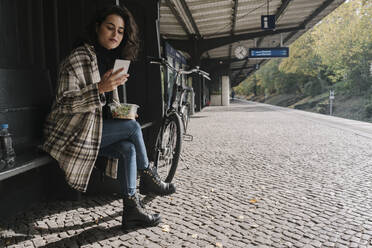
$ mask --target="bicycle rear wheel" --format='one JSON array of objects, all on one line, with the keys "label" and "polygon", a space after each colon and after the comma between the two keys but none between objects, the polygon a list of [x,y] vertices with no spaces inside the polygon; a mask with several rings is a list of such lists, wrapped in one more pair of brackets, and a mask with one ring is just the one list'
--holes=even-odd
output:
[{"label": "bicycle rear wheel", "polygon": [[171,182],[174,176],[178,165],[181,149],[182,144],[181,125],[181,121],[179,116],[175,113],[172,113],[166,120],[158,135],[156,144],[155,159],[154,164],[161,179],[166,182]]}]

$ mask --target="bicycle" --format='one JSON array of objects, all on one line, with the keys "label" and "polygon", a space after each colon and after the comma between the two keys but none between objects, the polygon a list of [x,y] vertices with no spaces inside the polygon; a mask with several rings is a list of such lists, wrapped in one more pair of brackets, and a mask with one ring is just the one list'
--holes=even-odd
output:
[{"label": "bicycle", "polygon": [[175,72],[175,76],[173,79],[173,86],[170,100],[165,106],[165,113],[162,119],[160,129],[157,136],[155,147],[154,165],[157,169],[160,178],[166,182],[170,182],[173,180],[178,164],[182,146],[182,139],[192,140],[192,136],[186,133],[189,120],[190,109],[190,105],[187,100],[187,95],[193,90],[184,86],[179,82],[181,74],[187,74],[196,73],[202,75],[210,80],[208,73],[196,68],[188,71],[174,68],[165,58],[149,58],[150,64],[158,64],[167,68]]}]

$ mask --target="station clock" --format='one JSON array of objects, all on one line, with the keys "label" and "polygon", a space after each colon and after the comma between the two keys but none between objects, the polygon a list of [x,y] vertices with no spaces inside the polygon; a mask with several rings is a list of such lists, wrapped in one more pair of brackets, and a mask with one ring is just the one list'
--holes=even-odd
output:
[{"label": "station clock", "polygon": [[247,54],[247,50],[244,46],[240,45],[236,47],[234,51],[234,53],[236,57],[236,58],[240,59],[244,59],[245,58]]}]

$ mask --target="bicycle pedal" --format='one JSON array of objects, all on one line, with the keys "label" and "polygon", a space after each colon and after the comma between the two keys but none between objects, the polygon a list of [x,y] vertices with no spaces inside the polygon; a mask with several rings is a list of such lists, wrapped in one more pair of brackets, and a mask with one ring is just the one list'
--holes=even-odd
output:
[{"label": "bicycle pedal", "polygon": [[186,141],[193,141],[193,136],[189,134],[183,134],[183,140]]}]

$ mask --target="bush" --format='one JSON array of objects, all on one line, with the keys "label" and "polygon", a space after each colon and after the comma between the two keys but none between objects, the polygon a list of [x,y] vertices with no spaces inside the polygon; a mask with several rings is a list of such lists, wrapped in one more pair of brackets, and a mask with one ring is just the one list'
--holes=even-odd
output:
[{"label": "bush", "polygon": [[[280,73],[280,77],[277,78],[275,82],[275,87],[277,92],[281,94],[285,94],[296,93],[297,90],[298,92],[300,81],[300,75],[293,73]],[[299,92],[297,93],[302,93],[300,92]]]},{"label": "bush", "polygon": [[372,117],[372,103],[370,103],[366,105],[364,111],[367,118],[368,118]]},{"label": "bush", "polygon": [[[318,103],[316,106],[316,112],[319,113],[324,114],[328,114],[329,112],[329,105],[326,103]],[[334,112],[335,108],[333,105],[333,110]]]},{"label": "bush", "polygon": [[322,82],[321,84],[320,80],[314,79],[305,84],[304,89],[304,94],[308,96],[312,96],[313,97],[322,93]]}]

